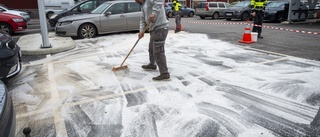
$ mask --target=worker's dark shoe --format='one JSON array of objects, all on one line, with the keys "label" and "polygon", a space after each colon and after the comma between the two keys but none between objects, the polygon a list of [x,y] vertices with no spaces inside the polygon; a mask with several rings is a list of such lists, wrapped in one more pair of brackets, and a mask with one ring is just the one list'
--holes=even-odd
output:
[{"label": "worker's dark shoe", "polygon": [[180,29],[176,29],[175,32],[176,33],[180,32],[181,30]]},{"label": "worker's dark shoe", "polygon": [[146,70],[156,70],[157,68],[157,66],[155,65],[150,64],[146,65],[142,65],[142,68]]},{"label": "worker's dark shoe", "polygon": [[260,36],[257,38],[264,39],[262,38],[264,37]]},{"label": "worker's dark shoe", "polygon": [[169,80],[170,78],[170,74],[168,73],[164,73],[166,74],[162,74],[156,77],[153,77],[153,80],[157,81],[164,80]]}]

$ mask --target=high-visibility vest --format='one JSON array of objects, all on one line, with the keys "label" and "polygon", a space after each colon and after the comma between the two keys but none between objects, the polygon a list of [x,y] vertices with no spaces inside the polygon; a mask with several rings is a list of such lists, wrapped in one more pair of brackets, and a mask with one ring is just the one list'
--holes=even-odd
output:
[{"label": "high-visibility vest", "polygon": [[267,4],[267,0],[251,0],[251,7],[255,9],[264,9],[265,5]]},{"label": "high-visibility vest", "polygon": [[182,5],[178,2],[174,1],[173,0],[174,9],[175,11],[179,11]]}]

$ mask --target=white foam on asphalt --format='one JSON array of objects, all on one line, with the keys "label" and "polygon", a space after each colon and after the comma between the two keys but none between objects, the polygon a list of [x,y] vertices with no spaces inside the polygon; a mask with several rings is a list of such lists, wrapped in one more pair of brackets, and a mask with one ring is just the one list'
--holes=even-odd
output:
[{"label": "white foam on asphalt", "polygon": [[[218,135],[223,136],[267,136],[282,135],[279,129],[271,129],[269,124],[282,125],[286,128],[292,130],[291,135],[299,135],[300,131],[296,130],[292,123],[309,124],[317,111],[317,107],[307,103],[307,98],[314,93],[319,94],[320,62],[313,61],[280,55],[269,55],[264,53],[248,50],[237,45],[214,39],[209,39],[205,34],[180,33],[176,34],[169,32],[165,47],[169,71],[171,75],[171,80],[166,82],[155,82],[150,79],[155,76],[160,75],[158,71],[143,71],[141,65],[148,63],[148,47],[149,33],[140,41],[126,62],[129,69],[119,73],[111,72],[112,66],[119,66],[137,39],[137,34],[121,34],[102,36],[94,39],[76,40],[78,45],[76,49],[58,54],[52,55],[52,64],[55,70],[54,77],[61,100],[64,105],[62,118],[69,122],[67,129],[69,135],[82,135],[95,134],[89,132],[107,133],[124,136],[149,136],[172,137],[178,136],[185,137],[201,135],[202,136]],[[40,81],[47,75],[42,69],[38,75],[39,66],[46,63],[44,59],[33,63],[23,70],[22,75],[17,83],[24,81],[11,90],[15,106],[27,104],[27,113],[37,108],[45,109],[51,106],[35,103],[41,101],[41,90],[34,85],[51,84]],[[100,128],[106,125],[120,128],[113,131],[109,128]],[[266,113],[262,115],[254,115],[260,112],[255,109],[260,109]],[[90,123],[79,123],[77,117]],[[20,89],[28,89],[29,91],[20,92]],[[261,118],[267,122],[260,123]],[[76,104],[68,107],[68,103]],[[84,132],[76,132],[85,128]],[[130,103],[135,105],[127,107]],[[208,127],[213,130],[206,131]],[[116,93],[116,96],[108,96]]]}]

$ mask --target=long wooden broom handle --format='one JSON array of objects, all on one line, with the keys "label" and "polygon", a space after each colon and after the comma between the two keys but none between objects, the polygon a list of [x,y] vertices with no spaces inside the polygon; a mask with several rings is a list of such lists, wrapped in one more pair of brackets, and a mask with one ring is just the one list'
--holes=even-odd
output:
[{"label": "long wooden broom handle", "polygon": [[[120,66],[121,67],[124,63],[135,47],[141,38],[139,38],[129,52],[123,61]],[[151,23],[152,22],[149,22],[143,31],[144,34],[145,32],[149,27]]]}]

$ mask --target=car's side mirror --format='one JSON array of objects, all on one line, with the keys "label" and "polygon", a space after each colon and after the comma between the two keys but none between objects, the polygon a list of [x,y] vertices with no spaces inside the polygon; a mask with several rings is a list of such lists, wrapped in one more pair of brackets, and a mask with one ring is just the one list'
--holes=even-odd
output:
[{"label": "car's side mirror", "polygon": [[112,14],[111,12],[107,12],[106,11],[105,16],[108,16]]},{"label": "car's side mirror", "polygon": [[0,9],[0,12],[4,12],[6,10]]},{"label": "car's side mirror", "polygon": [[82,8],[80,7],[78,7],[77,10],[78,12],[82,12]]}]

